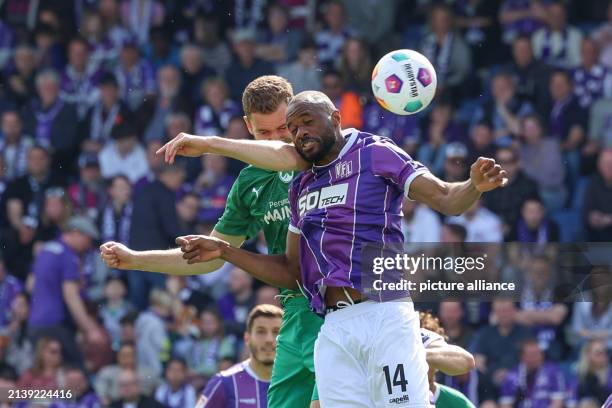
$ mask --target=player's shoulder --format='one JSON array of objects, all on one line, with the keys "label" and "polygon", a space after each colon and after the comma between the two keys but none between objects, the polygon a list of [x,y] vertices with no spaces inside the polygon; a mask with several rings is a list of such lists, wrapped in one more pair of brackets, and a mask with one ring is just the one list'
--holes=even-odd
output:
[{"label": "player's shoulder", "polygon": [[263,178],[268,178],[274,176],[276,172],[259,168],[251,165],[249,165],[241,170],[237,178],[237,182],[243,183],[247,183],[262,179]]},{"label": "player's shoulder", "polygon": [[229,368],[218,373],[215,377],[219,377],[220,379],[232,377],[246,371],[245,362],[241,362],[234,365]]}]

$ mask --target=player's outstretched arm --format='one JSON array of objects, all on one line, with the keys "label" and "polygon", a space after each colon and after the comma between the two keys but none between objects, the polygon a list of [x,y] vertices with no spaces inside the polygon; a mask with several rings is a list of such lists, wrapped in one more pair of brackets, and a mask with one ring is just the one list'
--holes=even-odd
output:
[{"label": "player's outstretched arm", "polygon": [[471,167],[470,174],[470,179],[464,182],[452,183],[445,182],[430,173],[426,173],[414,179],[410,186],[409,197],[428,206],[445,215],[458,215],[466,211],[480,198],[481,194],[507,184],[506,172],[493,159],[480,157]]},{"label": "player's outstretched arm", "polygon": [[470,353],[461,347],[455,345],[451,345],[443,341],[434,343],[431,347],[426,348],[426,360],[429,366],[451,376],[458,375],[466,373],[475,368],[475,360],[471,353]]},{"label": "player's outstretched arm", "polygon": [[[164,273],[172,275],[192,275],[210,273],[222,267],[225,261],[221,259],[217,259],[206,262],[195,264],[189,264],[183,258],[183,253],[180,248],[164,250],[135,251],[120,243],[111,241],[100,246],[101,257],[108,266],[112,268],[127,270],[136,270],[152,272]],[[241,246],[245,238],[244,236],[229,236],[213,230],[211,236],[221,239],[235,246]]]},{"label": "player's outstretched arm", "polygon": [[216,154],[236,159],[260,168],[278,171],[303,170],[311,166],[299,156],[292,144],[285,143],[281,141],[262,140],[258,141],[239,139],[228,139],[216,136],[198,136],[180,132],[177,136],[157,151],[157,155],[163,153],[166,162],[173,163],[176,156],[197,157],[205,153]]},{"label": "player's outstretched arm", "polygon": [[254,277],[266,283],[277,287],[293,289],[298,289],[299,271],[298,251],[299,235],[288,231],[286,253],[282,255],[265,255],[257,254],[238,248],[223,240],[214,237],[196,236],[179,237],[176,241],[183,253],[183,257],[190,265],[217,259],[222,259],[243,269]]}]

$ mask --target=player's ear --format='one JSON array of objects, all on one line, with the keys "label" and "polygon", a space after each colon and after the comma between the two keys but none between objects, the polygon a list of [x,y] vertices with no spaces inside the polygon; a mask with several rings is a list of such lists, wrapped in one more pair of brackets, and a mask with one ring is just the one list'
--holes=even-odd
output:
[{"label": "player's ear", "polygon": [[250,342],[250,333],[247,331],[246,330],[243,336],[244,343],[247,344]]},{"label": "player's ear", "polygon": [[334,127],[341,127],[341,116],[339,111],[337,110],[336,110],[332,112],[331,116]]},{"label": "player's ear", "polygon": [[249,133],[253,136],[254,136],[254,133],[252,124],[250,119],[246,114],[245,116],[244,114],[243,119],[247,127]]}]

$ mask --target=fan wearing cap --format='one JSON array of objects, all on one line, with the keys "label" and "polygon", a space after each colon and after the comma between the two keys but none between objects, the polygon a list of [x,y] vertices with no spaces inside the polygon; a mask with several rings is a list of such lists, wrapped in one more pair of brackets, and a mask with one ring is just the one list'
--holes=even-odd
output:
[{"label": "fan wearing cap", "polygon": [[148,174],[149,170],[146,151],[139,141],[137,132],[134,126],[130,123],[124,122],[112,131],[113,142],[106,145],[99,154],[100,168],[103,177],[108,179],[121,174],[126,175],[132,184]]},{"label": "fan wearing cap", "polygon": [[82,357],[75,340],[77,329],[83,333],[87,341],[95,345],[103,344],[105,337],[101,329],[95,321],[87,314],[85,306],[80,294],[81,266],[81,258],[93,245],[99,238],[98,230],[92,221],[85,217],[74,217],[69,220],[65,229],[58,239],[46,243],[37,255],[33,264],[31,277],[34,282],[29,282],[32,288],[31,311],[28,325],[30,333],[34,340],[46,335],[53,335],[61,342],[68,362],[78,364],[82,364]]},{"label": "fan wearing cap", "polygon": [[465,179],[469,169],[468,162],[467,163],[468,152],[467,148],[462,142],[454,142],[447,145],[445,149],[444,174],[444,179],[450,182],[457,182]]}]

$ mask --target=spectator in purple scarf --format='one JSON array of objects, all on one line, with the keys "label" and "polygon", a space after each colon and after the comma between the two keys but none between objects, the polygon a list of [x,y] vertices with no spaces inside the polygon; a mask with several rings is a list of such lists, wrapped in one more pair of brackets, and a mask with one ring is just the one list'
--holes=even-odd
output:
[{"label": "spectator in purple scarf", "polygon": [[129,237],[132,212],[133,212],[132,195],[132,187],[128,178],[124,175],[116,175],[111,179],[108,192],[109,200],[102,209],[99,219],[99,225],[103,242],[114,241],[126,244],[129,242]]},{"label": "spectator in purple scarf", "polygon": [[241,110],[240,106],[229,98],[229,91],[226,83],[222,78],[216,77],[205,81],[202,87],[202,97],[204,104],[197,109],[194,120],[195,134],[202,136],[222,135],[228,128],[229,122],[232,118],[241,114]]},{"label": "spectator in purple scarf", "polygon": [[100,68],[113,63],[117,60],[119,54],[119,50],[106,33],[103,24],[102,17],[96,10],[86,10],[83,17],[81,25],[81,34],[87,42],[89,46],[89,60],[91,65]]},{"label": "spectator in purple scarf", "polygon": [[603,65],[599,63],[599,46],[593,39],[587,38],[582,41],[581,48],[581,64],[573,71],[574,91],[579,103],[582,108],[589,109],[591,105],[599,99],[604,97],[608,98],[612,97],[612,72]]},{"label": "spectator in purple scarf", "polygon": [[129,29],[136,38],[140,47],[148,44],[150,31],[152,27],[162,25],[166,13],[164,5],[159,0],[123,0],[120,7],[122,24]]},{"label": "spectator in purple scarf", "polygon": [[18,112],[14,110],[5,110],[1,116],[1,131],[4,137],[0,142],[0,155],[4,157],[5,175],[7,181],[13,180],[26,174],[27,170],[27,153],[29,149],[33,144],[31,138],[23,133],[23,125],[22,120]]},{"label": "spectator in purple scarf", "polygon": [[202,158],[203,171],[194,183],[194,192],[200,196],[200,211],[198,217],[199,223],[207,224],[216,222],[223,213],[225,207],[228,194],[235,179],[233,175],[228,172],[228,162],[225,157],[216,155],[204,155]]},{"label": "spectator in purple scarf", "polygon": [[237,267],[233,267],[230,272],[229,291],[226,295],[220,298],[218,302],[218,309],[224,323],[226,333],[238,336],[245,331],[248,314],[250,310],[254,307],[256,295],[253,289],[253,278],[245,271]]},{"label": "spectator in purple scarf", "polygon": [[347,24],[346,12],[345,7],[343,2],[338,0],[329,0],[325,5],[323,12],[323,16],[325,23],[325,28],[317,32],[314,38],[317,45],[319,63],[323,66],[332,67],[340,56],[344,43],[349,38],[356,34]]},{"label": "spectator in purple scarf", "polygon": [[509,44],[514,40],[517,35],[530,35],[543,26],[546,19],[546,13],[544,5],[548,0],[537,1],[527,0],[504,0],[501,6],[500,13],[500,20],[503,30],[502,35],[503,41]]},{"label": "spectator in purple scarf", "polygon": [[53,402],[49,405],[49,408],[97,408],[101,407],[101,402],[89,383],[89,382],[85,373],[82,369],[76,367],[72,367],[65,370],[65,388],[71,391],[72,395],[72,400],[60,400]]},{"label": "spectator in purple scarf", "polygon": [[36,76],[37,97],[26,107],[23,113],[25,128],[25,132],[33,137],[37,144],[53,149],[53,163],[52,167],[59,175],[67,176],[72,174],[75,166],[80,136],[78,132],[78,115],[74,106],[60,98],[60,80],[55,70],[44,70]]},{"label": "spectator in purple scarf", "polygon": [[61,89],[60,96],[64,101],[75,105],[80,119],[84,117],[88,109],[99,101],[100,95],[97,85],[101,79],[103,74],[95,64],[91,63],[89,59],[90,55],[88,42],[83,37],[74,37],[68,45],[68,62],[61,75]]},{"label": "spectator in purple scarf", "polygon": [[565,391],[565,381],[562,373],[556,365],[545,361],[543,352],[540,348],[536,339],[523,341],[521,348],[521,360],[518,366],[510,370],[502,385],[499,403],[500,408],[524,407],[541,408],[560,408],[564,407]]},{"label": "spectator in purple scarf", "polygon": [[141,58],[137,44],[133,38],[127,38],[124,43],[120,54],[119,63],[116,67],[114,73],[119,85],[122,99],[132,111],[136,111],[147,97],[152,95],[156,92],[155,75],[153,69],[149,62]]}]

